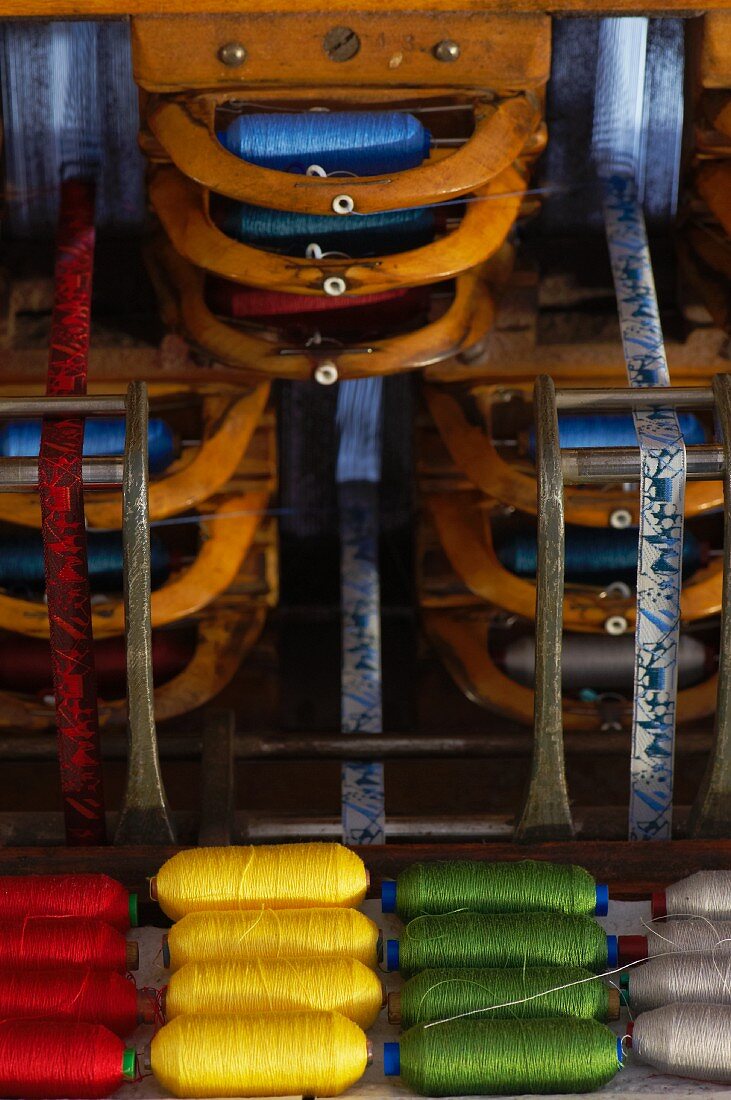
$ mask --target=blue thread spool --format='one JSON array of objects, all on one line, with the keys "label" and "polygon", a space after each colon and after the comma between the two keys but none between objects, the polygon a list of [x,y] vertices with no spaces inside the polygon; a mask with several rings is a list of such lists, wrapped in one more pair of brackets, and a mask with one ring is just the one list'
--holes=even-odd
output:
[{"label": "blue thread spool", "polygon": [[[636,583],[638,542],[638,532],[636,528],[606,531],[577,527],[566,527],[565,572],[567,581],[584,584],[604,584],[615,580],[631,584]],[[494,540],[496,553],[502,565],[517,576],[535,578],[537,559],[536,535],[523,530],[499,533]],[[699,569],[703,562],[703,547],[693,531],[686,529],[683,546],[683,574],[686,578]]]},{"label": "blue thread spool", "polygon": [[313,112],[240,115],[217,137],[228,151],[251,164],[303,175],[311,165],[317,165],[327,174],[343,172],[360,176],[374,176],[384,172],[400,171],[418,166],[429,154],[430,134],[414,116],[404,112],[385,111],[381,112]]},{"label": "blue thread spool", "polygon": [[[121,418],[88,418],[85,424],[83,453],[85,457],[120,455],[124,453],[125,437],[125,420]],[[40,449],[41,431],[41,420],[17,420],[5,424],[0,430],[0,454],[6,457],[37,457]],[[151,473],[161,473],[173,462],[176,450],[174,434],[166,422],[160,419],[150,419],[148,424],[149,466]]]},{"label": "blue thread spool", "polygon": [[224,219],[223,228],[226,233],[242,243],[287,255],[304,257],[308,246],[314,243],[324,252],[341,252],[351,256],[388,255],[420,247],[430,242],[434,234],[434,214],[429,208],[363,215],[353,218],[307,215],[280,211],[238,203]]},{"label": "blue thread spool", "polygon": [[[34,593],[43,592],[45,581],[42,536],[38,529],[4,529],[0,534],[0,586],[8,591]],[[123,562],[121,533],[116,531],[103,532],[89,531],[87,535],[88,563],[91,588],[94,593],[117,593],[122,591],[122,574]],[[168,548],[156,533],[151,532],[151,567],[152,587],[157,588],[167,580],[171,569],[171,560]]]},{"label": "blue thread spool", "polygon": [[[637,447],[638,443],[633,416],[621,414],[597,415],[566,415],[559,416],[559,428],[560,444],[561,448],[574,448]],[[678,417],[682,434],[686,445],[704,444],[707,440],[706,431],[701,421],[693,413],[681,413]],[[531,427],[529,434],[528,450],[531,458],[535,459],[535,430]]]}]

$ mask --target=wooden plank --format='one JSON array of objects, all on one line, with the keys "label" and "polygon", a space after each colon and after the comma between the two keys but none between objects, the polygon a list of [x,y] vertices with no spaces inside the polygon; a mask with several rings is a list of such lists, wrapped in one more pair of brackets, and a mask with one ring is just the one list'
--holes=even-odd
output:
[{"label": "wooden plank", "polygon": [[[600,881],[608,883],[612,897],[625,900],[647,898],[652,890],[662,888],[699,870],[731,869],[731,841],[677,841],[651,843],[594,841],[562,842],[526,845],[498,842],[475,844],[393,844],[356,849],[367,864],[371,873],[370,897],[379,897],[382,878],[396,877],[402,869],[416,861],[453,859],[496,860],[544,859],[582,865]],[[0,875],[49,873],[104,872],[147,897],[147,879],[156,873],[162,863],[180,849],[176,847],[113,847],[77,850],[57,848],[0,848]]]},{"label": "wooden plank", "polygon": [[704,19],[701,59],[701,81],[705,88],[731,88],[731,15],[711,10]]},{"label": "wooden plank", "polygon": [[[553,13],[659,15],[689,16],[707,11],[731,11],[731,0],[641,0],[639,6],[636,0],[462,0],[461,10],[512,13]],[[0,0],[0,18],[37,17],[95,18],[134,15],[188,14],[192,0]],[[372,0],[369,10],[378,13],[413,10],[414,0]],[[220,14],[241,12],[242,0],[215,0],[213,11]],[[352,10],[352,0],[330,0],[325,10],[331,13]],[[266,0],[247,0],[246,7],[247,12],[271,12],[271,4]],[[433,11],[453,11],[453,0],[433,0],[429,7]],[[302,6],[291,0],[290,10],[302,10]]]},{"label": "wooden plank", "polygon": [[[524,14],[510,17],[479,12],[397,12],[349,11],[339,16],[336,24],[331,13],[276,11],[264,14],[247,11],[232,15],[138,18],[132,22],[133,61],[137,82],[148,89],[237,87],[244,81],[249,94],[254,87],[284,86],[355,86],[434,87],[448,81],[451,86],[486,88],[505,94],[545,84],[550,70],[550,22],[545,16]],[[347,57],[327,51],[327,36],[339,23],[353,54]],[[219,57],[221,49],[232,42],[243,46],[246,58],[238,65],[227,66]],[[434,50],[444,40],[456,43],[460,53],[451,63],[438,60]]]}]

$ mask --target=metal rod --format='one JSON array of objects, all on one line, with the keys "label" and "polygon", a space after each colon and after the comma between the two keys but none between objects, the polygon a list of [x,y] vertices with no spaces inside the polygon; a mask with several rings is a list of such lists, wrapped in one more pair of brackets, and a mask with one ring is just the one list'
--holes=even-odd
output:
[{"label": "metal rod", "polygon": [[123,494],[123,555],[129,751],[126,789],[115,837],[116,844],[172,843],[175,837],[161,776],[154,715],[151,616],[151,563],[148,486],[148,397],[145,382],[132,382],[128,388],[126,407],[126,431]]},{"label": "metal rod", "polygon": [[566,780],[563,740],[561,684],[561,661],[564,571],[565,524],[559,429],[553,380],[547,376],[539,376],[535,383],[533,405],[535,418],[538,501],[536,597],[536,621],[534,745],[528,793],[515,831],[515,840],[563,840],[573,837],[573,827]]},{"label": "metal rod", "polygon": [[[575,484],[640,482],[641,462],[639,449],[631,447],[615,448],[567,448],[560,453],[564,484]],[[687,447],[686,455],[688,480],[717,480],[723,477],[725,464],[723,447],[713,444]]]},{"label": "metal rod", "polygon": [[[0,457],[0,491],[17,492],[35,491],[38,487],[38,457]],[[84,489],[109,490],[121,485],[123,477],[123,461],[121,457],[92,457],[83,459],[82,470]]]},{"label": "metal rod", "polygon": [[[234,740],[234,759],[244,761],[284,761],[361,759],[365,760],[482,759],[524,757],[532,753],[533,737],[529,731],[511,731],[501,733],[486,733],[475,731],[445,735],[440,734],[388,733],[362,736],[320,733],[239,733]],[[0,760],[7,762],[51,762],[56,757],[56,738],[51,734],[24,732],[16,736],[12,733],[0,735]],[[583,732],[569,731],[564,734],[566,755],[591,754],[626,755],[630,746],[629,731]],[[166,761],[201,761],[203,752],[203,738],[196,734],[163,735],[159,737],[159,757]],[[683,730],[678,747],[679,754],[707,754],[712,744],[711,733]],[[102,755],[106,761],[126,761],[128,752],[127,737],[107,730],[103,736]]]},{"label": "metal rod", "polygon": [[125,416],[125,397],[121,395],[84,395],[60,396],[39,396],[0,397],[0,419],[9,418],[25,418],[83,416]]},{"label": "metal rod", "polygon": [[728,837],[731,826],[731,609],[728,604],[731,599],[731,375],[716,375],[713,380],[713,390],[727,458],[724,476],[724,529],[722,611],[720,631],[719,671],[715,728],[715,743],[709,758],[705,774],[691,812],[689,830],[690,836],[708,838]]},{"label": "metal rod", "polygon": [[556,403],[558,410],[574,410],[611,411],[663,407],[699,409],[712,407],[714,402],[712,387],[681,387],[615,388],[608,389],[590,388],[563,389],[556,392]]}]

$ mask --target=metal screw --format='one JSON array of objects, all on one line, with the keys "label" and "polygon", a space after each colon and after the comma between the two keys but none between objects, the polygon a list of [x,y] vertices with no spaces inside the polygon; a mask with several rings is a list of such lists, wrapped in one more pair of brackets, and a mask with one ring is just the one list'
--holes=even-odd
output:
[{"label": "metal screw", "polygon": [[353,198],[346,194],[342,194],[335,197],[332,202],[332,208],[335,214],[346,215],[352,213],[354,210],[355,204]]},{"label": "metal screw", "polygon": [[625,529],[632,525],[632,515],[630,511],[626,509],[616,509],[610,514],[609,521],[611,527],[615,529]]},{"label": "metal screw", "polygon": [[322,288],[327,295],[335,297],[340,296],[347,290],[347,283],[344,278],[337,276],[331,276],[323,280]]},{"label": "metal screw", "polygon": [[338,381],[339,373],[336,365],[332,360],[327,360],[320,363],[314,371],[314,377],[317,382],[322,385],[327,386],[331,385]]},{"label": "metal screw", "polygon": [[433,47],[433,54],[436,59],[442,62],[454,62],[460,57],[461,51],[460,46],[454,40],[442,40]]},{"label": "metal screw", "polygon": [[626,633],[628,626],[627,620],[624,616],[618,615],[608,617],[605,622],[604,627],[606,632],[613,636],[618,636]]},{"label": "metal screw", "polygon": [[241,65],[245,62],[247,56],[247,52],[245,48],[241,43],[234,42],[230,42],[223,45],[218,52],[218,59],[225,65],[229,67],[237,67]]},{"label": "metal screw", "polygon": [[361,43],[359,37],[351,28],[344,26],[336,26],[326,33],[323,40],[324,49],[330,59],[337,62],[344,62],[350,60],[359,52]]}]

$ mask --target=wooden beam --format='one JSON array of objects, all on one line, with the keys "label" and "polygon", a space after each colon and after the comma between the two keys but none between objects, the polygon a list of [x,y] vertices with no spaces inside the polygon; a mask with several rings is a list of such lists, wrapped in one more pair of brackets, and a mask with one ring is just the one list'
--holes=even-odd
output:
[{"label": "wooden beam", "polygon": [[[677,840],[668,842],[584,841],[520,845],[502,842],[471,844],[392,844],[356,849],[371,871],[370,897],[379,897],[381,879],[395,877],[407,866],[418,861],[453,859],[496,860],[544,859],[581,865],[591,872],[598,881],[608,883],[611,896],[616,899],[648,899],[653,890],[662,888],[699,870],[731,869],[731,841],[698,841]],[[146,880],[157,872],[162,863],[180,849],[172,847],[110,847],[103,848],[0,848],[0,875],[51,873],[106,872],[146,898]]]},{"label": "wooden beam", "polygon": [[[636,0],[462,0],[459,10],[508,13],[589,14],[612,14],[693,16],[708,11],[731,11],[731,0],[640,0],[639,6]],[[0,0],[0,18],[40,17],[49,18],[76,18],[123,17],[132,15],[156,15],[187,14],[191,12],[192,0]],[[210,7],[196,6],[195,14],[199,15],[208,12],[212,14],[241,13],[243,0],[216,0]],[[376,14],[402,10],[413,10],[413,0],[371,0],[368,10]],[[310,10],[321,10],[329,13],[354,11],[353,0],[330,0],[326,6],[307,5]],[[244,6],[247,13],[272,13],[271,0],[247,0]],[[454,11],[454,0],[432,0],[430,11]],[[291,1],[283,10],[302,12],[304,6]]]}]

